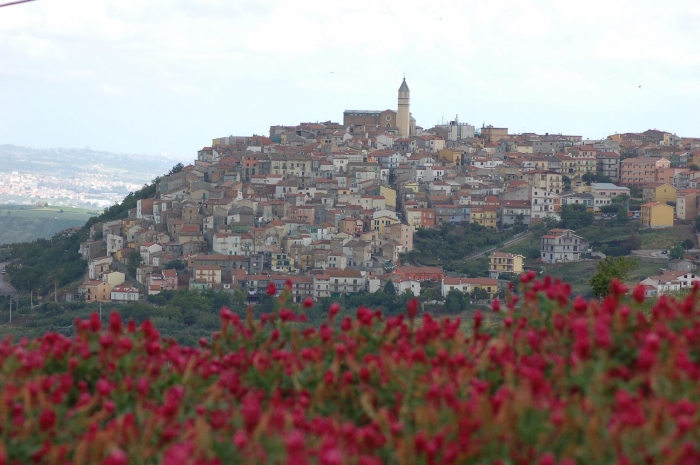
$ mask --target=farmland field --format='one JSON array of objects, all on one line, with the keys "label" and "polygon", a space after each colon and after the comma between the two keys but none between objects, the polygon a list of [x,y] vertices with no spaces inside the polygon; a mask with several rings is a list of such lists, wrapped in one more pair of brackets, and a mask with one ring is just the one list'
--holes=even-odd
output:
[{"label": "farmland field", "polygon": [[18,242],[30,242],[39,238],[49,238],[61,231],[74,227],[83,225],[90,217],[95,216],[98,212],[66,207],[39,207],[4,205],[0,205],[0,245]]}]

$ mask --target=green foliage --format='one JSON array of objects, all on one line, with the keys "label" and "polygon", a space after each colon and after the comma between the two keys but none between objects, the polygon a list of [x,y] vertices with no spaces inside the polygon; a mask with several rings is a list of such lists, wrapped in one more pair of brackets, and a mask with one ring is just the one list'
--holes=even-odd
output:
[{"label": "green foliage", "polygon": [[681,242],[681,246],[686,250],[691,249],[694,247],[694,243],[693,241],[689,239],[686,239]]},{"label": "green foliage", "polygon": [[457,313],[462,311],[466,309],[469,300],[466,295],[462,292],[456,289],[451,289],[448,293],[445,298],[444,307],[445,312],[450,313]]},{"label": "green foliage", "polygon": [[564,190],[568,190],[571,189],[571,185],[572,181],[571,178],[565,175],[562,176],[562,181],[564,185]]},{"label": "green foliage", "polygon": [[419,229],[414,236],[414,250],[404,255],[403,261],[415,261],[423,265],[439,265],[448,271],[458,272],[465,263],[463,259],[468,256],[486,248],[500,244],[513,237],[514,229],[500,232],[494,231],[474,223],[460,226],[454,226],[450,224],[445,224],[439,229]]},{"label": "green foliage", "polygon": [[700,171],[700,167],[698,165],[694,164],[691,164],[687,167],[692,171]]},{"label": "green foliage", "polygon": [[135,250],[128,256],[127,271],[131,277],[136,277],[136,269],[143,264],[143,260],[141,255],[139,251]]},{"label": "green foliage", "polygon": [[672,260],[679,259],[683,258],[685,254],[685,249],[680,245],[678,245],[671,248],[668,253],[670,259]]},{"label": "green foliage", "polygon": [[487,291],[481,288],[476,288],[471,292],[470,297],[471,299],[476,301],[485,300],[489,299],[489,295]]},{"label": "green foliage", "polygon": [[383,290],[386,294],[395,296],[397,293],[396,289],[392,281],[391,280],[387,280]]},{"label": "green foliage", "polygon": [[173,166],[173,167],[168,173],[168,175],[170,175],[181,172],[184,168],[184,165],[181,163],[177,163],[177,164]]},{"label": "green foliage", "polygon": [[625,280],[629,272],[638,266],[636,261],[628,257],[623,256],[619,257],[607,257],[598,263],[596,273],[590,280],[590,284],[594,294],[598,298],[605,297],[609,292],[610,283],[614,279],[621,281]]},{"label": "green foliage", "polygon": [[587,172],[582,176],[582,180],[589,186],[593,183],[612,183],[611,177],[605,176],[600,173]]},{"label": "green foliage", "polygon": [[169,269],[182,270],[186,268],[187,268],[187,262],[184,260],[180,259],[176,259],[170,261],[165,264],[164,269]]},{"label": "green foliage", "polygon": [[574,230],[591,225],[593,223],[594,217],[593,213],[588,211],[584,205],[580,204],[563,205],[560,211],[561,221],[561,226],[565,228]]},{"label": "green foliage", "polygon": [[615,221],[619,224],[621,225],[625,225],[629,220],[628,212],[625,206],[621,205],[617,209]]}]

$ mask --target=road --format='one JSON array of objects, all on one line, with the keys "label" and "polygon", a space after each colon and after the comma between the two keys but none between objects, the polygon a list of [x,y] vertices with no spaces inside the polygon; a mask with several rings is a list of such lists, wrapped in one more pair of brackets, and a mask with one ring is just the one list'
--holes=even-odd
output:
[{"label": "road", "polygon": [[[632,255],[637,256],[643,257],[665,259],[669,259],[668,254],[662,254],[663,250],[669,250],[667,249],[641,249],[632,251]],[[691,249],[687,251],[687,254],[697,254],[700,250],[696,249]]]},{"label": "road", "polygon": [[14,297],[17,296],[17,292],[4,278],[6,277],[2,273],[5,269],[6,265],[11,262],[4,262],[0,264],[0,295],[9,295]]}]

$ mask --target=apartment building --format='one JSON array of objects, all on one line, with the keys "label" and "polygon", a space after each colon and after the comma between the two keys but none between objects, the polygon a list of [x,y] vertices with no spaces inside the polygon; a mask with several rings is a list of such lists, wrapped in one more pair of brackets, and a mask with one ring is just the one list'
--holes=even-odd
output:
[{"label": "apartment building", "polygon": [[656,172],[657,168],[669,168],[671,163],[670,161],[664,158],[639,157],[635,158],[630,158],[626,159],[621,162],[621,184],[628,187],[636,187],[640,188],[647,183],[656,182]]},{"label": "apartment building", "polygon": [[541,260],[546,263],[553,263],[569,261],[577,261],[583,259],[588,247],[588,242],[582,237],[575,234],[574,231],[566,229],[553,229],[541,238]]}]

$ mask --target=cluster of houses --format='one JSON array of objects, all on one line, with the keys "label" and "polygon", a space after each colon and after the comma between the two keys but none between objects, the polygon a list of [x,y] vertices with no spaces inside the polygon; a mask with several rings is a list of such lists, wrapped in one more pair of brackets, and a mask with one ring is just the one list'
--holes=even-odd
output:
[{"label": "cluster of houses", "polygon": [[[489,278],[446,278],[440,268],[401,266],[401,255],[412,250],[415,230],[440,227],[444,224],[476,224],[496,230],[540,222],[549,217],[558,220],[562,205],[581,204],[596,212],[632,187],[662,182],[684,196],[684,215],[696,214],[698,201],[695,172],[687,167],[700,157],[700,139],[683,139],[657,131],[612,136],[605,140],[585,141],[581,136],[524,134],[509,134],[507,128],[482,127],[477,136],[473,126],[455,121],[426,130],[418,126],[408,110],[408,88],[405,81],[399,90],[399,110],[371,111],[347,110],[342,123],[327,122],[271,127],[269,136],[220,137],[199,151],[193,164],[159,179],[155,197],[139,200],[125,219],[93,225],[91,239],[80,246],[91,271],[79,292],[85,299],[125,301],[178,288],[244,290],[252,299],[271,282],[292,280],[296,300],[380,289],[390,280],[398,291],[419,294],[421,283],[427,280],[462,289],[484,288],[494,295],[499,273],[521,273],[522,258],[493,255]],[[542,262],[577,261],[587,249],[586,241],[568,230],[553,230],[542,241]],[[651,226],[665,208],[658,191],[648,205]],[[584,184],[583,179],[588,172],[610,178],[611,183]],[[128,280],[127,265],[135,268],[135,279]],[[570,181],[574,189],[569,192],[564,186]]]}]

